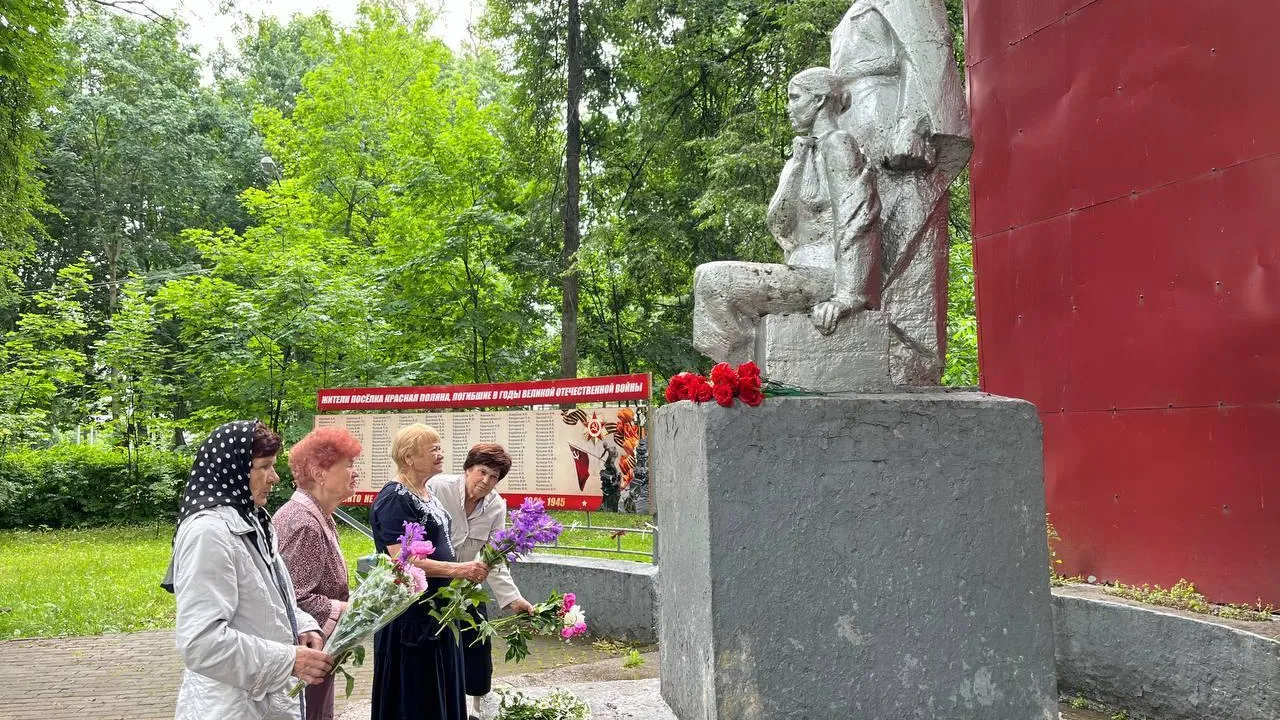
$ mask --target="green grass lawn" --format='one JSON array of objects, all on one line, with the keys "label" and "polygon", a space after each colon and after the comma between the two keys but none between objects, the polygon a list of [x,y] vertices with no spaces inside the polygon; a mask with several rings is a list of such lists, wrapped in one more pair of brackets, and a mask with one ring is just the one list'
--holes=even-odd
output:
[{"label": "green grass lawn", "polygon": [[123,632],[173,626],[174,598],[159,587],[170,557],[171,527],[43,531],[6,531],[0,534],[0,638],[98,634],[108,632]]},{"label": "green grass lawn", "polygon": [[[599,550],[576,550],[565,548],[539,547],[537,552],[542,553],[628,560],[638,562],[650,562],[649,557],[612,552],[620,546],[622,550],[641,552],[647,555],[652,553],[653,535],[626,532],[615,538],[614,533],[586,529],[589,513],[564,511],[551,513],[565,526],[565,532],[560,536],[559,545],[594,548]],[[594,512],[589,514],[590,525],[594,527],[602,526],[623,529],[629,528],[643,529],[647,523],[653,524],[653,516],[621,513]]]},{"label": "green grass lawn", "polygon": [[[170,559],[172,530],[170,526],[0,532],[0,639],[88,635],[173,627],[174,599],[158,586]],[[569,529],[575,523],[585,525],[585,513],[554,513],[567,527],[562,544],[614,548],[616,542],[605,533]],[[373,552],[372,542],[354,530],[340,525],[341,544],[354,580],[356,558]],[[651,516],[592,513],[591,524],[615,527],[641,527]],[[623,535],[623,549],[651,549],[650,536]],[[610,557],[610,553],[564,551],[555,553]],[[646,562],[644,557],[613,554],[613,558]]]}]

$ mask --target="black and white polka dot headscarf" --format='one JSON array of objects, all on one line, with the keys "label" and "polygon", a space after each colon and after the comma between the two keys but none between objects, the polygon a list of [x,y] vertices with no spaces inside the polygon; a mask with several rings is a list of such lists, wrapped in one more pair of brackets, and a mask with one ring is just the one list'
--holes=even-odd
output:
[{"label": "black and white polka dot headscarf", "polygon": [[256,420],[228,422],[214,430],[200,447],[195,456],[182,499],[178,520],[178,525],[189,516],[207,508],[225,505],[233,508],[252,525],[254,516],[266,535],[266,546],[270,547],[271,522],[269,513],[254,504],[249,485],[252,456],[252,445]]}]

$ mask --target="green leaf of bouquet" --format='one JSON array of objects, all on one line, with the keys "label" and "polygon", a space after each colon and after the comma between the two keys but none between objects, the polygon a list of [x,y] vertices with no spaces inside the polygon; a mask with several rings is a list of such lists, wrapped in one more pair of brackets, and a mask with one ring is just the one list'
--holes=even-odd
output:
[{"label": "green leaf of bouquet", "polygon": [[355,681],[355,677],[344,668],[338,667],[337,671],[342,673],[345,677],[345,698],[349,698],[354,691]]}]

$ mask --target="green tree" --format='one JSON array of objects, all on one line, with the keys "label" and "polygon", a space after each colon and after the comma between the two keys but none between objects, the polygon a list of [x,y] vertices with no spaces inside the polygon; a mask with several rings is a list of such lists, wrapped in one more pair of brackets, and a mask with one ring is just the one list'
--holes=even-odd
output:
[{"label": "green tree", "polygon": [[277,110],[286,117],[291,115],[298,95],[303,91],[302,80],[307,73],[327,60],[325,39],[331,37],[336,29],[327,13],[319,12],[311,15],[295,14],[287,22],[265,15],[252,23],[250,32],[239,39],[237,53],[216,52],[212,59],[212,68],[221,91],[249,112],[259,106]]},{"label": "green tree", "polygon": [[0,8],[0,76],[0,328],[10,328],[14,310],[20,302],[22,286],[16,271],[29,256],[42,229],[37,216],[46,211],[41,184],[34,172],[42,138],[32,120],[33,115],[47,102],[59,74],[56,31],[65,18],[65,5],[57,0],[9,0]]},{"label": "green tree", "polygon": [[977,386],[978,380],[976,303],[974,288],[973,241],[969,223],[970,213],[969,175],[967,169],[952,187],[951,194],[950,238],[948,300],[948,338],[946,366],[943,376],[943,384],[957,386]]},{"label": "green tree", "polygon": [[[977,386],[979,379],[975,284],[969,177],[967,168],[953,184],[950,196],[949,232],[950,238],[948,298],[948,339],[946,365],[942,380],[944,384],[956,386]],[[964,41],[964,13],[963,0],[946,0],[949,23],[954,34],[954,48],[962,82],[965,82]]]},{"label": "green tree", "polygon": [[257,178],[258,144],[248,117],[201,84],[199,59],[179,41],[180,26],[99,12],[76,16],[63,31],[66,78],[55,104],[41,119],[51,141],[41,160],[48,199],[58,209],[44,218],[50,235],[23,273],[29,286],[42,287],[59,269],[80,256],[89,257],[96,281],[95,305],[100,318],[115,310],[120,285],[130,273],[153,274],[191,262],[191,252],[177,241],[183,228],[205,226],[243,228],[247,220],[235,197]]},{"label": "green tree", "polygon": [[526,264],[518,202],[526,190],[518,165],[493,129],[504,121],[508,90],[492,53],[458,58],[429,33],[429,17],[407,22],[391,8],[368,4],[354,28],[335,33],[319,51],[329,59],[309,73],[291,118],[269,108],[258,115],[271,154],[282,162],[287,178],[268,193],[296,197],[313,209],[320,229],[348,238],[369,250],[383,296],[382,317],[402,334],[385,348],[385,376],[400,381],[432,382],[477,381],[545,372],[541,359],[551,335],[544,330],[543,288],[555,278],[541,275],[539,267]]},{"label": "green tree", "polygon": [[612,122],[602,110],[614,103],[609,46],[614,29],[609,15],[616,9],[607,3],[543,2],[533,0],[489,2],[484,31],[511,46],[515,60],[510,102],[514,112],[502,128],[523,173],[536,179],[522,199],[528,240],[523,251],[558,282],[560,375],[578,375],[580,361],[588,368],[598,365],[583,356],[589,333],[581,327],[583,257],[580,250],[592,230],[591,196],[593,148]]},{"label": "green tree", "polygon": [[99,385],[99,412],[107,414],[118,436],[130,450],[147,445],[162,447],[169,437],[170,425],[166,418],[172,407],[171,386],[167,378],[168,350],[158,341],[159,321],[142,279],[132,278],[122,288],[118,311],[108,320],[105,334],[95,343],[95,361],[98,367]]},{"label": "green tree", "polygon": [[579,0],[567,0],[566,23],[566,82],[565,167],[566,187],[563,217],[564,238],[562,249],[562,279],[560,375],[569,379],[577,376],[578,358],[579,271],[577,254],[580,247],[581,159],[582,131],[580,108],[583,79],[581,52],[581,36],[582,24]]},{"label": "green tree", "polygon": [[[779,255],[763,224],[764,212],[791,141],[785,114],[785,79],[797,70],[826,61],[827,36],[847,7],[846,0],[805,0],[788,4],[754,0],[729,6],[709,1],[618,0],[582,6],[583,104],[583,237],[577,265],[581,272],[582,321],[579,325],[580,359],[586,372],[656,371],[665,374],[704,362],[689,344],[691,277],[697,263],[728,258],[775,260]],[[513,102],[523,116],[504,136],[526,158],[540,196],[525,204],[538,234],[554,227],[537,219],[563,191],[559,114],[566,97],[566,59],[563,51],[566,5],[545,0],[492,0],[485,26],[493,38],[510,47],[516,91]]]},{"label": "green tree", "polygon": [[178,348],[176,382],[191,422],[202,426],[230,415],[257,416],[291,433],[309,426],[316,388],[326,386],[472,381],[518,377],[531,368],[546,369],[551,341],[536,293],[548,281],[514,266],[507,249],[519,241],[518,198],[522,185],[509,171],[505,147],[491,129],[500,119],[505,88],[492,54],[458,58],[428,34],[426,19],[410,22],[392,7],[365,5],[355,27],[308,36],[320,60],[304,77],[292,111],[260,105],[256,116],[268,150],[284,173],[267,187],[247,189],[240,197],[252,221],[245,231],[190,230],[184,236],[209,274],[172,279],[156,296]]},{"label": "green tree", "polygon": [[259,222],[241,235],[230,231],[191,230],[185,235],[209,268],[209,274],[172,279],[156,294],[160,311],[175,321],[175,344],[180,348],[176,383],[197,426],[213,425],[229,416],[260,418],[275,428],[294,427],[314,403],[314,389],[343,378],[340,368],[355,366],[367,369],[371,364],[370,347],[362,336],[376,316],[373,305],[377,297],[360,273],[365,264],[363,250],[346,239],[317,230],[311,210],[301,201],[274,197],[255,188],[245,192],[245,205]]},{"label": "green tree", "polygon": [[7,333],[0,354],[0,454],[6,447],[45,441],[52,437],[55,430],[75,425],[83,421],[87,413],[84,383],[87,364],[87,323],[83,306],[88,294],[89,273],[84,264],[73,264],[62,269],[52,287],[33,296],[28,310],[21,315],[14,330]]}]

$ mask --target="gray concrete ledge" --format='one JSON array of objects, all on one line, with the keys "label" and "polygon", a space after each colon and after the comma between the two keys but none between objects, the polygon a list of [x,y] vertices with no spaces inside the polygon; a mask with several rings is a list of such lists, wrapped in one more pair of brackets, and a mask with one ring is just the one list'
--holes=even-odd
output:
[{"label": "gray concrete ledge", "polygon": [[[1127,710],[1131,716],[1175,720],[1275,720],[1280,714],[1280,641],[1266,635],[1280,635],[1279,623],[1246,623],[1222,621],[1104,598],[1095,588],[1065,588],[1053,590],[1053,611],[1059,693],[1067,697],[1079,695]],[[655,642],[657,566],[641,563],[537,554],[516,564],[513,571],[523,592],[540,601],[551,589],[574,590],[584,601],[593,633],[644,642]]]},{"label": "gray concrete ledge", "polygon": [[1055,588],[1053,596],[1058,691],[1067,698],[1078,694],[1127,711],[1131,715],[1162,720],[1274,720],[1280,716],[1280,641],[1233,625],[1152,607],[1086,596],[1087,591]]},{"label": "gray concrete ledge", "polygon": [[656,617],[657,608],[656,587],[657,566],[648,563],[543,554],[535,553],[514,564],[511,569],[513,577],[525,598],[534,603],[544,601],[551,591],[574,592],[583,606],[591,633],[619,639],[648,643],[657,642]]}]

